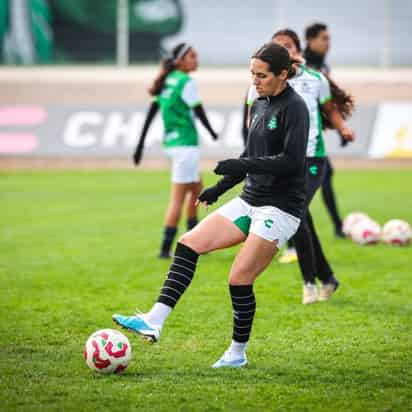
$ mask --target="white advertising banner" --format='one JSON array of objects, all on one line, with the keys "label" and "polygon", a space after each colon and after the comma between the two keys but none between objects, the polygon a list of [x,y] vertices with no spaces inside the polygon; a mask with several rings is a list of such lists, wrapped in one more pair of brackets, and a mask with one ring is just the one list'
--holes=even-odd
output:
[{"label": "white advertising banner", "polygon": [[389,102],[381,104],[378,108],[377,115],[372,136],[369,152],[369,156],[373,158],[412,158],[412,101],[410,102]]},{"label": "white advertising banner", "polygon": [[[135,107],[131,105],[119,106],[74,106],[56,105],[52,106],[34,105],[0,105],[0,156],[38,156],[129,157],[136,147],[146,115],[147,108]],[[206,109],[211,123],[219,136],[218,141],[213,141],[209,134],[199,122],[197,122],[203,158],[217,158],[238,156],[243,150],[243,142],[241,131],[243,117],[241,108],[232,106],[222,107],[208,107]],[[350,121],[360,139],[344,148],[339,147],[340,140],[335,132],[328,132],[325,139],[329,155],[364,157],[367,153],[370,135],[377,107],[364,107],[360,106]],[[145,144],[145,156],[158,157],[163,155],[162,145],[163,131],[161,116],[157,116],[150,128]]]}]

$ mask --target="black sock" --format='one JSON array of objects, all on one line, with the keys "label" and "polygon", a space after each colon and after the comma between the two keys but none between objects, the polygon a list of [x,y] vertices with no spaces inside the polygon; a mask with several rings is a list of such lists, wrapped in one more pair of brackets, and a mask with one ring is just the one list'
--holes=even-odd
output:
[{"label": "black sock", "polygon": [[239,342],[243,343],[248,341],[251,332],[254,315],[255,314],[256,304],[255,297],[253,291],[253,285],[229,285],[233,311],[233,340]]},{"label": "black sock", "polygon": [[196,252],[189,247],[179,242],[177,244],[173,261],[157,301],[173,308],[181,296],[190,284],[196,268],[196,264],[199,256]]},{"label": "black sock", "polygon": [[161,247],[161,255],[169,255],[172,244],[177,232],[177,228],[175,227],[166,226],[164,229],[163,239]]},{"label": "black sock", "polygon": [[198,221],[197,217],[191,217],[193,218],[188,218],[187,221],[187,229],[188,231],[192,229],[197,225]]}]

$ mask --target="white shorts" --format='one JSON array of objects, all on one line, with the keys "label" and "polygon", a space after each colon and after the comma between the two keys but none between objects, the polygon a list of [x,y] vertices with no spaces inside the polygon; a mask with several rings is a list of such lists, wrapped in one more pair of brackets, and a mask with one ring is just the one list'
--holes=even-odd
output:
[{"label": "white shorts", "polygon": [[285,212],[273,206],[268,206],[256,207],[250,205],[239,197],[237,197],[220,207],[216,212],[232,221],[245,235],[252,233],[260,237],[269,241],[278,241],[278,249],[282,247],[296,232],[300,223],[300,219]]},{"label": "white shorts", "polygon": [[165,149],[165,152],[171,161],[172,171],[171,179],[173,183],[191,183],[200,181],[199,165],[200,161],[200,155],[199,148],[194,146],[188,146],[186,147],[174,147]]}]

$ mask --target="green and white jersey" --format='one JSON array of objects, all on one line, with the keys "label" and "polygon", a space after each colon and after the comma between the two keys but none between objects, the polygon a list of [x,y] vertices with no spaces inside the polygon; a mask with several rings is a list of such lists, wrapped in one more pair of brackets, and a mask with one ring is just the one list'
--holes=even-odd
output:
[{"label": "green and white jersey", "polygon": [[188,74],[178,70],[174,70],[166,78],[162,92],[155,98],[161,110],[165,133],[163,141],[163,145],[167,148],[181,146],[198,146],[198,134],[195,125],[192,109],[201,103],[199,98],[197,86],[195,82]]},{"label": "green and white jersey", "polygon": [[[310,117],[310,122],[308,142],[306,156],[309,157],[326,157],[325,147],[323,138],[322,121],[320,110],[320,105],[324,104],[331,99],[330,85],[324,75],[317,71],[308,68],[304,65],[300,65],[296,76],[287,81],[293,88],[304,100],[308,108]],[[247,100],[247,104],[251,105],[258,95],[253,84],[249,89]]]}]

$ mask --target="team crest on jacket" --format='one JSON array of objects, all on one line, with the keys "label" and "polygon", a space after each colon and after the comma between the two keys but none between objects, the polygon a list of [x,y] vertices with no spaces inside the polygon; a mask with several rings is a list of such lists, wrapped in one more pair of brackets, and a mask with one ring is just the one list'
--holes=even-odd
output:
[{"label": "team crest on jacket", "polygon": [[310,168],[309,166],[309,172],[313,175],[317,175],[318,173],[318,166],[314,165],[313,164]]},{"label": "team crest on jacket", "polygon": [[277,126],[277,120],[275,116],[272,116],[267,125],[268,129],[270,130],[274,130]]}]

